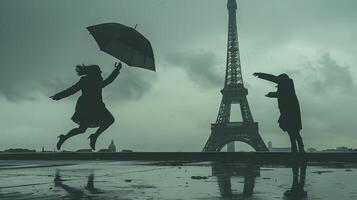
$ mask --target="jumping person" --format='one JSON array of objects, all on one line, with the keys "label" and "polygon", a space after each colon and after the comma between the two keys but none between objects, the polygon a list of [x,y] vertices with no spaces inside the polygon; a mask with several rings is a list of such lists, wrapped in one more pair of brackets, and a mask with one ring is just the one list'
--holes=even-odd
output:
[{"label": "jumping person", "polygon": [[82,94],[79,98],[76,105],[75,112],[71,119],[80,126],[71,130],[67,134],[58,136],[59,140],[57,143],[57,149],[59,150],[64,142],[71,137],[85,132],[89,128],[99,127],[97,131],[89,136],[90,142],[90,147],[95,151],[95,146],[98,136],[114,123],[114,118],[105,105],[102,100],[102,89],[114,81],[120,72],[122,65],[121,63],[114,63],[115,70],[104,80],[102,79],[100,67],[97,65],[76,65],[76,71],[80,79],[78,82],[69,88],[49,97],[54,100],[58,100],[72,95],[81,90]]},{"label": "jumping person", "polygon": [[262,73],[254,73],[253,75],[259,78],[276,83],[277,85],[277,92],[270,92],[265,96],[272,98],[277,98],[278,102],[278,106],[280,111],[280,116],[278,122],[279,126],[282,130],[287,132],[290,138],[291,144],[291,151],[295,153],[297,152],[297,145],[300,153],[304,153],[304,147],[302,138],[300,134],[300,131],[302,128],[301,116],[299,103],[296,95],[293,80],[286,74],[280,74],[279,76],[275,76],[270,74]]}]

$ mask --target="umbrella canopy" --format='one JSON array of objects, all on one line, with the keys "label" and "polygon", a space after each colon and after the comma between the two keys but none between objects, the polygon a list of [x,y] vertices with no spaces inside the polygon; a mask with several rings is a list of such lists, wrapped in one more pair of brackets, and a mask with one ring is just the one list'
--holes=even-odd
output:
[{"label": "umbrella canopy", "polygon": [[153,51],[150,42],[141,34],[133,28],[117,23],[105,23],[87,27],[88,31],[89,31],[96,41],[100,49],[101,50],[111,55],[125,63],[130,66],[138,67],[155,71],[155,65]]}]

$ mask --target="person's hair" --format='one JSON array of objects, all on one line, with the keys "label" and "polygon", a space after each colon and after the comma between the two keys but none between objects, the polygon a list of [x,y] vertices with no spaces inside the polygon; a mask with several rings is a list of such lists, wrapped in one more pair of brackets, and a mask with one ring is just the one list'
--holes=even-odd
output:
[{"label": "person's hair", "polygon": [[289,76],[287,74],[283,73],[279,75],[278,78],[281,79],[289,79]]},{"label": "person's hair", "polygon": [[97,65],[76,65],[76,71],[78,76],[89,75],[97,74],[101,74],[101,71],[99,66]]}]

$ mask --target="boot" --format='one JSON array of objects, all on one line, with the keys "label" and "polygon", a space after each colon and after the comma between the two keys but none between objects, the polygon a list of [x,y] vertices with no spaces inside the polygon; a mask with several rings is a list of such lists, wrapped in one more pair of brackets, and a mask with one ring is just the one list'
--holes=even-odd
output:
[{"label": "boot", "polygon": [[90,139],[90,146],[93,151],[95,150],[96,141],[98,137],[96,134],[92,134],[87,138]]},{"label": "boot", "polygon": [[57,143],[57,150],[59,151],[62,145],[69,137],[65,135],[62,134],[58,136],[59,140]]}]

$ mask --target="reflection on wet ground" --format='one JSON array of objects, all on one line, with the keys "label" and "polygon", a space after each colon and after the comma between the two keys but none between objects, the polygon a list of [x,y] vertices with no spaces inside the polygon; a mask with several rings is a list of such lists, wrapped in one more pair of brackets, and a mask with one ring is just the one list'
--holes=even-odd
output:
[{"label": "reflection on wet ground", "polygon": [[94,162],[42,161],[0,161],[0,199],[20,200],[25,199],[134,199],[272,199],[357,199],[357,192],[355,192],[357,176],[356,166],[342,163],[332,164],[299,162],[274,165],[260,165],[249,163],[212,163],[206,162],[200,163],[162,162],[153,163],[145,162],[120,162],[98,161]]}]

